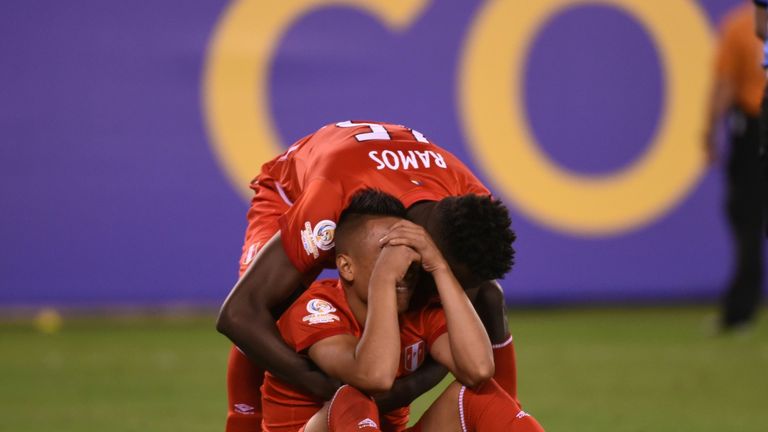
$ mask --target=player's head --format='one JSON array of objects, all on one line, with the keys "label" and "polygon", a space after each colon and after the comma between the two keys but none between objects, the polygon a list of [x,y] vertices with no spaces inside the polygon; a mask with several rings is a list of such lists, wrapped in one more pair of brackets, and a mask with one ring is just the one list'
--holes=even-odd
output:
[{"label": "player's head", "polygon": [[[387,234],[392,226],[405,217],[406,209],[400,201],[388,194],[372,189],[365,189],[354,195],[348,206],[342,213],[339,219],[335,233],[336,263],[342,282],[347,288],[351,288],[356,296],[364,302],[367,301],[369,279],[381,250],[379,240]],[[401,313],[407,308],[415,283],[407,283],[408,291],[397,290],[398,309]],[[409,277],[419,272],[416,267],[413,271],[409,271]]]},{"label": "player's head", "polygon": [[514,250],[512,245],[516,238],[515,234],[511,227],[511,221],[508,210],[502,202],[489,196],[470,194],[461,196],[444,198],[436,204],[435,211],[434,226],[431,233],[450,265],[457,278],[465,288],[470,288],[485,280],[501,279],[512,267],[514,259]]}]

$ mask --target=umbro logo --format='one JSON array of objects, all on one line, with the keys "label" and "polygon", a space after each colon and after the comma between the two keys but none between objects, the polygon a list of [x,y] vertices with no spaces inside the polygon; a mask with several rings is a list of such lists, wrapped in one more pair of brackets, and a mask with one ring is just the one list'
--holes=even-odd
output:
[{"label": "umbro logo", "polygon": [[246,414],[250,415],[255,413],[254,412],[255,408],[247,404],[240,403],[234,405],[235,411],[242,414]]},{"label": "umbro logo", "polygon": [[368,418],[366,418],[358,423],[358,429],[367,428],[378,428],[378,426],[372,419]]}]

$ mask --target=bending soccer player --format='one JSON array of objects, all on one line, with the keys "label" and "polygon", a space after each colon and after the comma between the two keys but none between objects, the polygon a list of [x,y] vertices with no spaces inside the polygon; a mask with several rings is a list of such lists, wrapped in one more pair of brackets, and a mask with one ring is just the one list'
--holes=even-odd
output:
[{"label": "bending soccer player", "polygon": [[[487,188],[453,155],[432,143],[417,131],[393,124],[343,122],[328,125],[295,143],[285,153],[265,164],[251,185],[254,195],[249,212],[240,270],[241,277],[222,306],[216,328],[233,341],[227,372],[229,406],[226,432],[258,432],[261,422],[260,389],[265,369],[286,382],[327,400],[334,394],[339,384],[289,348],[280,337],[275,322],[287,305],[311,283],[323,267],[334,267],[334,233],[338,218],[356,192],[367,187],[374,187],[399,199],[407,208],[407,218],[426,229],[443,252],[460,284],[468,289],[492,342],[502,347],[493,351],[512,365],[513,350],[508,333],[502,292],[495,281],[510,268],[492,268],[487,265],[489,255],[510,254],[514,237],[506,209],[491,197]],[[431,361],[417,372],[396,383],[388,394],[376,398],[384,409],[408,405],[414,398],[441,380],[446,371]],[[501,375],[513,368],[496,368]],[[510,378],[497,377],[503,381],[514,381]]]},{"label": "bending soccer player", "polygon": [[[427,353],[453,373],[456,379],[424,414],[412,431],[543,431],[537,422],[519,408],[519,404],[493,380],[494,363],[491,345],[482,323],[444,258],[423,229],[403,219],[405,209],[399,201],[383,193],[369,191],[357,195],[340,219],[337,234],[336,262],[340,280],[317,281],[287,310],[278,323],[281,334],[288,344],[299,353],[307,355],[321,370],[345,383],[328,404],[267,373],[263,389],[264,430],[269,432],[372,430],[403,431],[408,420],[408,409],[396,410],[380,418],[376,404],[367,396],[388,391],[396,378],[417,371]],[[412,304],[420,266],[435,283],[440,300]]]}]

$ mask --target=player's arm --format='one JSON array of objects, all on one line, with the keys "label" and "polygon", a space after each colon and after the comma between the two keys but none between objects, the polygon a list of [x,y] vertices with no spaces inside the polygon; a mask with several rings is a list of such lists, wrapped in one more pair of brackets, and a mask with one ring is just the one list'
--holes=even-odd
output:
[{"label": "player's arm", "polygon": [[430,353],[435,360],[444,365],[452,372],[459,382],[469,387],[474,387],[483,383],[494,376],[494,364],[491,344],[482,322],[473,307],[460,285],[447,265],[432,273],[436,283],[445,315],[448,332],[437,338],[430,349]]},{"label": "player's arm", "polygon": [[499,344],[508,340],[510,335],[504,299],[504,294],[502,288],[496,280],[483,281],[480,285],[473,289],[474,295],[467,293],[471,300],[476,311],[482,322],[492,344]]},{"label": "player's arm", "polygon": [[765,41],[768,31],[767,32],[768,22],[768,1],[762,0],[754,0],[755,8],[755,16],[754,27],[757,37],[761,40]]},{"label": "player's arm", "polygon": [[434,278],[446,318],[447,333],[437,338],[430,351],[434,359],[448,368],[461,383],[470,387],[475,387],[493,377],[494,371],[493,355],[490,341],[483,324],[466,294],[454,276],[446,261],[424,229],[408,221],[400,221],[395,225],[390,233],[382,239],[382,243],[390,245],[404,245],[413,248],[421,255],[423,268]]},{"label": "player's arm", "polygon": [[410,405],[414,400],[434,387],[449,373],[447,368],[430,357],[428,355],[424,362],[416,371],[401,378],[396,379],[391,388],[388,392],[376,395],[374,398],[378,407],[381,412],[388,412],[398,408]]},{"label": "player's arm", "polygon": [[288,258],[281,243],[279,231],[263,248],[234,287],[225,301],[220,311],[217,322],[217,330],[228,337],[253,362],[272,373],[280,379],[324,399],[330,399],[338,386],[338,383],[313,367],[310,363],[285,344],[279,333],[271,310],[282,303],[301,285],[302,276]]},{"label": "player's arm", "polygon": [[324,372],[370,395],[390,390],[396,377],[400,355],[400,342],[396,292],[395,288],[398,282],[403,279],[410,264],[420,258],[413,250],[406,247],[391,246],[383,249],[372,272],[368,287],[367,313],[363,333],[359,340],[352,335],[339,335],[328,337],[312,345],[308,351],[310,357]]}]

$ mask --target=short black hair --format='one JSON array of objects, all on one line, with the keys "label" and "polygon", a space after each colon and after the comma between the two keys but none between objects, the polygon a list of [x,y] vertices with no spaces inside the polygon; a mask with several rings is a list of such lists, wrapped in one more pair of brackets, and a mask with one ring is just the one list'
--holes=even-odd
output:
[{"label": "short black hair", "polygon": [[487,196],[469,194],[467,195],[444,198],[437,203],[438,228],[442,238],[448,260],[465,265],[475,276],[484,280],[501,279],[513,266],[515,252],[512,245],[517,237],[511,227],[511,219],[507,208],[500,200]]},{"label": "short black hair", "polygon": [[342,211],[337,225],[341,225],[349,218],[355,215],[390,216],[395,217],[404,218],[406,213],[406,208],[398,199],[391,195],[376,189],[366,188],[356,192],[351,198],[349,203],[346,208]]},{"label": "short black hair", "polygon": [[406,213],[406,209],[402,202],[393,196],[376,189],[366,188],[357,192],[352,196],[348,205],[342,212],[338,221],[335,233],[337,253],[346,251],[346,237],[348,233],[353,231],[368,217],[375,216],[405,218]]}]

